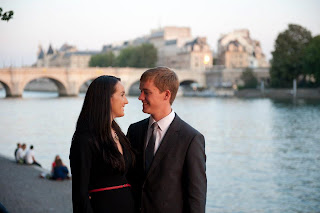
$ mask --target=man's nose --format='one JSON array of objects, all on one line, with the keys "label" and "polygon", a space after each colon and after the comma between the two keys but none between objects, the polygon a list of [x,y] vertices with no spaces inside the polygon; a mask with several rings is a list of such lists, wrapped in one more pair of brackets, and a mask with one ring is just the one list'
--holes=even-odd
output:
[{"label": "man's nose", "polygon": [[138,100],[142,100],[140,101],[144,100],[144,96],[143,92],[141,92],[139,97]]}]

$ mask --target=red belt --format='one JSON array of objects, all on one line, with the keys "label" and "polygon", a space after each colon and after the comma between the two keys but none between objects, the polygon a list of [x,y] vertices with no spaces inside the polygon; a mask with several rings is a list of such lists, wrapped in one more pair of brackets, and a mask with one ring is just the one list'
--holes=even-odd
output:
[{"label": "red belt", "polygon": [[128,187],[132,187],[131,186],[130,184],[123,184],[123,185],[108,187],[104,188],[94,189],[90,190],[89,193],[103,191],[116,189]]}]

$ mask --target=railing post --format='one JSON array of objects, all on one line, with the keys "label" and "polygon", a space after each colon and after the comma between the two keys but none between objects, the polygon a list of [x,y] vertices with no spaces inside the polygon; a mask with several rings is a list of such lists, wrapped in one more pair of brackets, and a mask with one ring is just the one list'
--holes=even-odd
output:
[{"label": "railing post", "polygon": [[297,83],[295,78],[293,81],[293,98],[296,99],[297,93]]}]

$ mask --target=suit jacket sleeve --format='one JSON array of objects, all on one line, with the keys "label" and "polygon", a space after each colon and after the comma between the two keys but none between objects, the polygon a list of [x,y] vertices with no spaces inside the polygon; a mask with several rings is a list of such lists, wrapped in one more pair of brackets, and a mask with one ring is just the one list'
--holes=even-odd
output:
[{"label": "suit jacket sleeve", "polygon": [[78,135],[74,137],[70,150],[70,164],[72,176],[72,190],[73,212],[76,213],[93,213],[90,202],[88,193],[88,189],[90,176],[90,172],[92,161],[92,151],[89,145],[89,137],[86,137],[86,135]]},{"label": "suit jacket sleeve", "polygon": [[187,198],[186,196],[188,208],[191,213],[205,213],[206,197],[207,188],[206,167],[205,142],[203,135],[198,133],[192,140],[187,151],[186,160],[186,180]]}]

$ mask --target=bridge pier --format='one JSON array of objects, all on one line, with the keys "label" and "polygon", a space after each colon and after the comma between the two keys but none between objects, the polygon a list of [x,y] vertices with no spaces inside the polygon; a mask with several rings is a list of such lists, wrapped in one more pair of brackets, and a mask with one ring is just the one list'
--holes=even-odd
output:
[{"label": "bridge pier", "polygon": [[76,97],[79,95],[77,94],[59,94],[59,97]]},{"label": "bridge pier", "polygon": [[12,85],[10,89],[6,84],[5,87],[6,93],[6,97],[14,98],[18,98],[22,97],[23,90],[20,89],[20,87],[19,83],[12,83]]},{"label": "bridge pier", "polygon": [[10,94],[6,94],[6,98],[21,98],[22,96],[23,95],[16,94],[14,95]]}]

